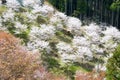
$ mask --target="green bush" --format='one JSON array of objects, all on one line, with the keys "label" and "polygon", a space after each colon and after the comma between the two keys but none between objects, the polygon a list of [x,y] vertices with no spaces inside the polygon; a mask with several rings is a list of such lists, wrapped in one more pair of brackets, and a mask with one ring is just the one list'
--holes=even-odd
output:
[{"label": "green bush", "polygon": [[71,37],[67,35],[63,32],[62,31],[58,31],[55,33],[58,39],[64,42],[69,43],[72,41]]},{"label": "green bush", "polygon": [[4,6],[0,6],[0,15],[1,17],[2,13],[6,11],[7,9],[8,8]]},{"label": "green bush", "polygon": [[114,53],[113,52],[113,56],[109,59],[106,67],[107,67],[107,71],[106,72],[107,76],[107,80],[120,80],[120,44],[116,49]]},{"label": "green bush", "polygon": [[36,21],[38,22],[36,23],[43,24],[47,23],[47,18],[40,15],[38,16]]},{"label": "green bush", "polygon": [[15,15],[16,20],[17,18],[16,22],[18,20],[20,22],[22,23],[20,24],[26,24],[29,20],[25,14],[20,12],[16,12]]},{"label": "green bush", "polygon": [[24,7],[20,7],[19,10],[21,12],[27,12],[28,10],[28,9]]}]

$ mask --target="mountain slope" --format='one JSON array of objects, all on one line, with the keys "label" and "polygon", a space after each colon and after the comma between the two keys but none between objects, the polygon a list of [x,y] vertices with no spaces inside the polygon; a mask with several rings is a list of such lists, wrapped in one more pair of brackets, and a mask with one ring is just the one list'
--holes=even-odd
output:
[{"label": "mountain slope", "polygon": [[45,4],[42,6],[40,6],[40,3],[36,1],[37,2],[26,0],[24,2],[24,7],[20,6],[18,2],[16,2],[12,3],[12,0],[8,0],[10,1],[5,5],[0,5],[0,9],[2,8],[4,10],[0,10],[0,31],[1,30],[9,32],[18,37],[22,39],[25,46],[31,51],[36,51],[40,52],[44,61],[43,64],[47,65],[50,70],[56,71],[56,69],[60,69],[60,73],[61,72],[66,70],[61,69],[64,68],[71,71],[72,75],[74,74],[76,70],[80,70],[87,71],[91,70],[94,68],[98,69],[97,66],[101,66],[99,70],[105,70],[105,65],[107,61],[107,60],[116,47],[120,42],[120,31],[114,27],[113,26],[109,26],[97,25],[98,24],[92,22],[91,24],[87,25],[83,25],[79,19],[65,15],[65,14],[60,12],[56,10],[51,6],[47,4]]}]

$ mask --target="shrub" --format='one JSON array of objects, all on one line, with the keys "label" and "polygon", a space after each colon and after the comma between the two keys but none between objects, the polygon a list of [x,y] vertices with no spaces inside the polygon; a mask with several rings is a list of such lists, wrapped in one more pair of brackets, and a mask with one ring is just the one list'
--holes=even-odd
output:
[{"label": "shrub", "polygon": [[116,49],[114,53],[113,52],[113,56],[109,59],[106,67],[107,67],[107,71],[106,72],[107,76],[107,80],[120,80],[120,44]]}]

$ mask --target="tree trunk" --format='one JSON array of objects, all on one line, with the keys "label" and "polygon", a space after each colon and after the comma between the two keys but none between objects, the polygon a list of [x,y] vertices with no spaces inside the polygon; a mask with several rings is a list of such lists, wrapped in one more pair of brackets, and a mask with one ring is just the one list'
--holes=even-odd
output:
[{"label": "tree trunk", "polygon": [[2,0],[2,4],[6,4],[8,2],[6,0]]}]

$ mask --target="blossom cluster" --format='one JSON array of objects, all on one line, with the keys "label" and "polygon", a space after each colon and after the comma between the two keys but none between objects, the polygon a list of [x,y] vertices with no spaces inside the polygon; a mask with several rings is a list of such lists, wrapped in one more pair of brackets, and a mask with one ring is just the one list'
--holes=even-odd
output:
[{"label": "blossom cluster", "polygon": [[[37,0],[36,1],[30,0],[23,0],[24,8],[27,8],[27,11],[24,11],[23,9],[22,13],[19,9],[22,6],[18,6],[15,8],[11,7],[8,6],[10,6],[9,4],[13,5],[12,0],[9,0],[6,6],[8,7],[7,11],[3,12],[3,13],[0,18],[0,29],[6,29],[14,34],[18,34],[21,35],[21,33],[25,32],[28,39],[27,40],[26,45],[29,50],[38,50],[42,51],[46,50],[49,52],[55,47],[56,50],[57,48],[57,52],[56,53],[60,56],[60,60],[63,62],[79,62],[82,60],[86,60],[88,61],[94,59],[94,57],[105,57],[104,55],[107,53],[111,53],[116,47],[120,41],[120,31],[116,28],[112,26],[103,26],[103,27],[107,28],[103,30],[101,26],[97,24],[93,23],[92,23],[88,25],[82,25],[82,21],[77,18],[68,16],[56,10],[50,5],[45,4],[42,6],[39,5],[39,1]],[[41,23],[43,19],[41,19],[43,17],[44,17],[47,22],[48,23]],[[50,46],[51,41],[55,42],[55,46]],[[37,22],[37,18],[40,14],[40,22]],[[15,3],[19,3],[15,0],[14,5],[15,4],[16,5],[20,5]],[[16,8],[19,10],[16,11]],[[69,42],[66,41],[69,40]]]}]

